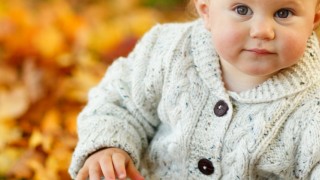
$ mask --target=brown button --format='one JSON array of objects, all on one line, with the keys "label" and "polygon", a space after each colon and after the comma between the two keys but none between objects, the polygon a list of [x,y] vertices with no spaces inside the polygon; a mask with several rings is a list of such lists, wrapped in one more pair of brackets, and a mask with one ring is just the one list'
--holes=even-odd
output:
[{"label": "brown button", "polygon": [[220,100],[221,101],[218,101],[214,108],[214,112],[216,116],[220,117],[225,115],[226,114],[228,110],[228,106],[224,101]]},{"label": "brown button", "polygon": [[213,165],[211,161],[207,159],[201,159],[198,163],[198,167],[201,173],[205,174],[206,175],[210,175],[214,173],[214,169]]}]

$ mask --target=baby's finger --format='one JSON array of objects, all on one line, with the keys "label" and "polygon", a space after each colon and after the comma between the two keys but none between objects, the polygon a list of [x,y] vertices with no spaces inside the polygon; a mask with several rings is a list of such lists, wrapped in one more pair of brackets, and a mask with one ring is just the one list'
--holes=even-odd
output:
[{"label": "baby's finger", "polygon": [[98,163],[96,164],[95,164],[89,167],[89,174],[90,180],[100,180],[101,178],[102,173],[100,165]]},{"label": "baby's finger", "polygon": [[106,156],[106,157],[100,160],[100,163],[103,175],[104,176],[106,180],[111,179],[115,179],[115,174],[113,165],[111,156]]},{"label": "baby's finger", "polygon": [[77,175],[76,178],[76,180],[86,180],[87,179],[89,175],[88,169],[86,166],[81,169],[80,170]]},{"label": "baby's finger", "polygon": [[136,168],[131,159],[128,163],[127,168],[127,174],[130,179],[135,180],[144,180],[144,179],[140,174],[138,170]]},{"label": "baby's finger", "polygon": [[117,175],[118,178],[121,179],[125,179],[127,175],[126,174],[125,162],[126,160],[125,156],[120,153],[116,153],[116,152],[112,154],[112,158],[113,166]]}]

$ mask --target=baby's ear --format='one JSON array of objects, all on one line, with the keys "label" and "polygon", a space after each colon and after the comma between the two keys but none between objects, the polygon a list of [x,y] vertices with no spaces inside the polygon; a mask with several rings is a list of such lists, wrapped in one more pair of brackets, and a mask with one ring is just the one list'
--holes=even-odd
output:
[{"label": "baby's ear", "polygon": [[316,12],[314,18],[314,29],[318,28],[320,24],[320,2],[317,7]]},{"label": "baby's ear", "polygon": [[208,30],[210,30],[209,21],[210,17],[209,19],[209,5],[208,0],[194,0],[194,4],[197,11],[201,18],[204,20],[205,26]]}]

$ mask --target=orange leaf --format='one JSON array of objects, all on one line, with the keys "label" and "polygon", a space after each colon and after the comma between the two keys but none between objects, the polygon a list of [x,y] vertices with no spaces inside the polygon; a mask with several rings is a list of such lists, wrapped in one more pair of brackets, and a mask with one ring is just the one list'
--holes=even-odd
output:
[{"label": "orange leaf", "polygon": [[23,113],[25,113],[29,105],[29,100],[26,88],[24,86],[17,84],[9,90],[4,88],[0,86],[0,120],[4,119],[8,119],[20,117]]},{"label": "orange leaf", "polygon": [[61,115],[59,111],[55,108],[51,109],[49,109],[45,114],[43,120],[42,118],[41,129],[42,131],[50,134],[54,134],[58,133],[62,130],[61,127]]}]

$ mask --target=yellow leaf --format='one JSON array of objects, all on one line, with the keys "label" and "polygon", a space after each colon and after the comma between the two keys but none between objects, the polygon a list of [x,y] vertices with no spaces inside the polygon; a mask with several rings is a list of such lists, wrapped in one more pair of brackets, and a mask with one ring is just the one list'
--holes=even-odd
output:
[{"label": "yellow leaf", "polygon": [[35,173],[34,177],[32,178],[35,180],[59,180],[58,175],[55,171],[56,170],[47,169],[41,162],[37,161],[30,161],[29,164],[31,168]]},{"label": "yellow leaf", "polygon": [[17,140],[21,138],[22,134],[21,130],[16,125],[13,120],[9,120],[11,119],[7,120],[1,120],[0,123],[0,151],[3,150],[6,146],[8,144]]},{"label": "yellow leaf", "polygon": [[127,32],[126,27],[122,23],[120,27],[115,21],[109,21],[106,23],[102,22],[97,26],[93,27],[89,38],[89,47],[101,54],[102,53],[107,50],[111,50],[112,49],[118,45],[124,37],[124,34]]},{"label": "yellow leaf", "polygon": [[35,148],[40,145],[42,144],[43,140],[43,136],[41,132],[37,130],[34,130],[32,133],[32,134],[29,141],[29,145],[31,148]]},{"label": "yellow leaf", "polygon": [[39,28],[43,28],[35,35],[33,43],[34,46],[43,57],[48,58],[52,58],[56,55],[62,52],[64,45],[64,41],[63,37],[61,33],[56,27],[52,26],[47,26],[49,27],[41,27]]},{"label": "yellow leaf", "polygon": [[51,153],[47,162],[47,167],[50,169],[55,169],[58,171],[63,171],[61,170],[66,169],[69,167],[72,155],[72,152],[71,152],[69,147],[65,146],[65,143],[59,142],[63,140],[64,139],[60,139],[60,141],[56,143],[56,144]]},{"label": "yellow leaf", "polygon": [[39,146],[41,146],[44,152],[50,153],[53,143],[54,139],[53,140],[53,135],[49,133],[44,134],[42,133],[38,130],[34,130],[32,133],[32,134],[29,141],[29,147],[33,148],[34,149]]},{"label": "yellow leaf", "polygon": [[20,156],[21,155],[21,151],[17,149],[13,148],[5,148],[7,149],[0,150],[0,174],[6,174],[14,164]]},{"label": "yellow leaf", "polygon": [[42,162],[44,161],[44,157],[43,153],[39,153],[34,150],[27,150],[23,152],[19,159],[15,163],[8,173],[9,176],[11,177],[15,177],[15,179],[31,179],[33,175],[33,174],[32,170],[30,166],[30,162],[36,161],[38,162]]},{"label": "yellow leaf", "polygon": [[18,117],[25,113],[29,105],[29,100],[26,88],[24,86],[20,85],[15,85],[15,86],[10,89],[10,90],[3,88],[2,89],[0,85],[0,120],[5,119],[17,118]]},{"label": "yellow leaf", "polygon": [[44,164],[36,160],[32,160],[28,162],[28,163],[31,168],[35,173],[34,177],[32,178],[35,180],[56,180],[57,178],[53,173],[47,172],[45,167]]},{"label": "yellow leaf", "polygon": [[65,94],[66,98],[73,101],[78,102],[82,102],[80,103],[86,102],[88,90],[98,83],[101,78],[102,74],[101,76],[94,73],[93,73],[87,69],[83,68],[76,68],[73,72],[73,76],[65,81],[66,89],[68,89],[68,90]]},{"label": "yellow leaf", "polygon": [[58,178],[57,174],[58,176],[59,169],[61,166],[61,165],[57,158],[51,155],[52,156],[49,156],[46,160],[46,174],[51,177],[49,178],[53,180],[55,179],[59,179]]}]

